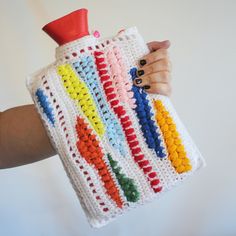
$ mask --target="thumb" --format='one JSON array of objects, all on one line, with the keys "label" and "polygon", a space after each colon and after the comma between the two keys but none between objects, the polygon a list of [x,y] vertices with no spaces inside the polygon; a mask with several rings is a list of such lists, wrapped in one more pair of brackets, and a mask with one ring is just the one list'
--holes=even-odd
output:
[{"label": "thumb", "polygon": [[164,48],[164,49],[168,49],[170,46],[170,41],[168,40],[164,40],[166,41],[154,41],[147,43],[147,45],[150,51],[153,52],[151,51],[156,51],[156,50]]}]

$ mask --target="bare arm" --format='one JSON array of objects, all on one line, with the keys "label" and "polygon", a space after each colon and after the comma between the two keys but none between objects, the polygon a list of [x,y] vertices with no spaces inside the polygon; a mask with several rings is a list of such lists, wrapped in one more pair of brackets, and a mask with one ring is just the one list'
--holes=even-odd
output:
[{"label": "bare arm", "polygon": [[10,168],[22,165],[28,164],[39,161],[57,154],[53,148],[47,135],[46,131],[33,103],[32,105],[26,105],[12,108],[0,113],[0,169]]}]

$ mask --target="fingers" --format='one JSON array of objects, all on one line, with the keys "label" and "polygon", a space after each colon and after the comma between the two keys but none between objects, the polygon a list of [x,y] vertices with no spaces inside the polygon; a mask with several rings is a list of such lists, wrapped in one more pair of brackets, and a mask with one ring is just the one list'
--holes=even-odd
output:
[{"label": "fingers", "polygon": [[171,70],[171,64],[169,60],[165,58],[164,59],[157,61],[153,63],[140,68],[141,69],[137,70],[137,76],[142,76],[157,72],[162,71],[166,71],[170,72]]},{"label": "fingers", "polygon": [[170,81],[170,73],[167,71],[161,71],[159,72],[153,73],[145,76],[139,77],[135,79],[135,85],[139,87],[143,87],[147,93],[154,93],[170,96],[172,91]]},{"label": "fingers", "polygon": [[154,84],[144,86],[145,91],[149,93],[154,93],[161,94],[166,96],[170,96],[172,91],[171,86],[170,84],[166,83],[152,83]]},{"label": "fingers", "polygon": [[168,51],[165,49],[159,49],[159,50],[152,52],[145,56],[140,60],[140,66],[144,66],[152,63],[156,61],[164,59],[168,59],[169,58]]},{"label": "fingers", "polygon": [[137,74],[138,78],[135,79],[134,82],[135,85],[141,87],[148,84],[158,82],[165,83],[169,83],[170,81],[170,74],[171,68],[170,61],[166,59],[162,59],[151,64],[152,65],[147,65],[140,68],[142,69],[137,70]]},{"label": "fingers", "polygon": [[141,87],[146,86],[144,85],[149,85],[153,83],[169,83],[170,79],[170,73],[167,71],[160,71],[158,72],[157,72],[143,76],[139,77],[134,80],[136,86]]},{"label": "fingers", "polygon": [[171,78],[170,74],[172,67],[167,50],[170,46],[170,42],[168,40],[163,42],[152,42],[148,44],[151,53],[141,58],[139,62],[140,66],[137,71],[137,78],[133,81],[136,86],[144,88],[146,92],[152,93],[156,93],[168,96],[170,96],[171,92],[170,78]]}]

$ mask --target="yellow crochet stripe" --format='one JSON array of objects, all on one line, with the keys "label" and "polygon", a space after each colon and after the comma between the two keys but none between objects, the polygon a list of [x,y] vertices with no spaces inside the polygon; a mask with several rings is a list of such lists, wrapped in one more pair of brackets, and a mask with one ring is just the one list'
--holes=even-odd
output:
[{"label": "yellow crochet stripe", "polygon": [[154,106],[156,111],[156,115],[155,117],[157,121],[160,126],[160,128],[164,137],[164,140],[166,144],[169,155],[168,155],[170,162],[171,160],[172,165],[179,174],[185,172],[190,171],[192,168],[190,161],[187,157],[187,155],[184,147],[181,141],[180,136],[176,128],[176,126],[168,111],[166,110],[164,106],[160,100],[153,100]]},{"label": "yellow crochet stripe", "polygon": [[75,73],[72,68],[69,64],[65,64],[57,67],[57,71],[59,75],[60,75],[67,92],[72,99],[78,102],[78,104],[86,117],[87,117],[92,126],[101,138],[104,135],[105,131],[105,127],[98,113],[95,102],[94,101],[85,82],[80,79]]}]

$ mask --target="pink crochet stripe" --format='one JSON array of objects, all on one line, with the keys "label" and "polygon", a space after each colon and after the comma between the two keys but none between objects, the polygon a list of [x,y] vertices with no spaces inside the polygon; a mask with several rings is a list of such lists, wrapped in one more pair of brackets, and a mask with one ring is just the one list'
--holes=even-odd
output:
[{"label": "pink crochet stripe", "polygon": [[119,98],[119,100],[125,104],[128,104],[131,108],[135,108],[136,106],[134,96],[134,94],[132,90],[132,83],[128,75],[128,70],[124,63],[123,62],[120,49],[116,46],[114,45],[113,47],[106,52],[106,56],[108,64],[108,65],[110,69],[112,80],[115,84],[115,91]]},{"label": "pink crochet stripe", "polygon": [[112,80],[108,73],[107,69],[107,65],[105,62],[104,53],[100,51],[95,51],[94,54],[95,60],[97,67],[102,85],[106,95],[107,100],[110,104],[112,108],[117,115],[121,123],[123,129],[130,149],[134,160],[138,165],[139,167],[144,173],[148,180],[150,185],[154,192],[159,192],[163,189],[159,186],[160,181],[157,177],[157,173],[153,169],[149,162],[145,157],[140,147],[139,142],[135,133],[132,122],[129,116],[126,112],[124,108],[120,103],[119,97],[116,93]]}]

